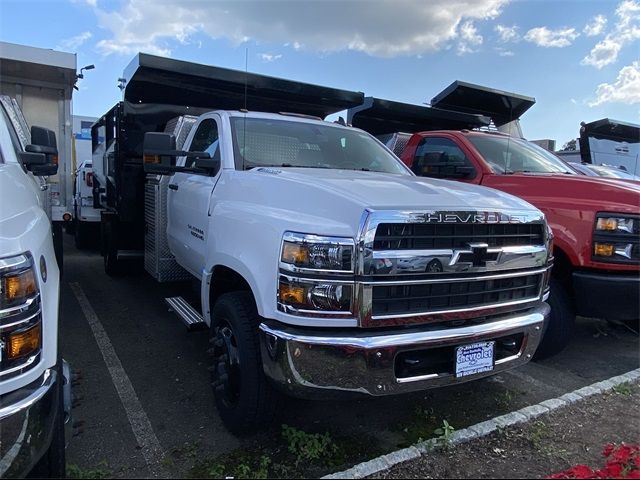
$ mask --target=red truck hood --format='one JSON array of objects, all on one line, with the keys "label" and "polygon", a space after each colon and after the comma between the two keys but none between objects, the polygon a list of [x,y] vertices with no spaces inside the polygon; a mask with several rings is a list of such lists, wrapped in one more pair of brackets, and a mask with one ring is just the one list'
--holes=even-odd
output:
[{"label": "red truck hood", "polygon": [[640,214],[640,183],[599,177],[590,177],[578,175],[554,174],[515,174],[511,175],[484,175],[482,185],[498,189],[519,196],[544,211],[551,208],[571,208],[582,211],[587,210]]}]

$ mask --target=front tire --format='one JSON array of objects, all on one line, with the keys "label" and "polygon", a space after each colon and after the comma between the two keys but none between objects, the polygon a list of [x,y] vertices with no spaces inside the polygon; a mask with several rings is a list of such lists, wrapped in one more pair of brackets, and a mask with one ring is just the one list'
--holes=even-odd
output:
[{"label": "front tire", "polygon": [[575,312],[570,298],[566,288],[560,281],[552,278],[550,284],[550,295],[547,303],[551,306],[551,312],[547,327],[542,340],[533,358],[539,360],[547,358],[560,353],[567,345],[570,341],[574,331],[575,323]]},{"label": "front tire", "polygon": [[258,327],[260,320],[251,292],[241,291],[222,294],[214,305],[211,338],[212,347],[209,351],[213,357],[213,364],[210,369],[213,391],[217,408],[224,425],[233,434],[246,434],[267,427],[274,418],[276,403],[276,393],[263,372]]}]

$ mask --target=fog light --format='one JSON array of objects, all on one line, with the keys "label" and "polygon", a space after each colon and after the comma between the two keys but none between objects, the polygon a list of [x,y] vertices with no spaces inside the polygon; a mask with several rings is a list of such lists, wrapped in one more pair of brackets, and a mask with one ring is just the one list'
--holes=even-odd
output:
[{"label": "fog light", "polygon": [[595,243],[594,250],[594,254],[598,256],[612,256],[614,253],[615,249],[614,245],[608,244],[599,243]]},{"label": "fog light", "polygon": [[30,329],[9,334],[6,341],[7,358],[11,360],[26,356],[36,351],[40,348],[41,340],[41,327],[39,323]]}]

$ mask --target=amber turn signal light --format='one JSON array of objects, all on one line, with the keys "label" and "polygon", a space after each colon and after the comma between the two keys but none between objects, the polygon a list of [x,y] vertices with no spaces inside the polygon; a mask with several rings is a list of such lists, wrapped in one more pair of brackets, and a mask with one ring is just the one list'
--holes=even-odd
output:
[{"label": "amber turn signal light", "polygon": [[615,253],[615,249],[614,245],[601,243],[595,243],[594,250],[594,254],[598,256],[611,256]]},{"label": "amber turn signal light", "polygon": [[6,340],[6,347],[7,357],[11,360],[26,356],[38,350],[41,344],[41,327],[39,323],[30,329],[9,334]]},{"label": "amber turn signal light", "polygon": [[3,304],[11,304],[22,299],[25,299],[35,294],[37,290],[34,273],[31,269],[15,275],[8,276],[3,279],[2,298]]}]

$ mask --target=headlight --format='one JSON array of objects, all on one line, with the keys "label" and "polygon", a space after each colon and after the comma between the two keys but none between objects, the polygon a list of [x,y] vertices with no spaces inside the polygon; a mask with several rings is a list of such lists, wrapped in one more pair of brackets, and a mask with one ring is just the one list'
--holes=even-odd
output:
[{"label": "headlight", "polygon": [[620,232],[632,234],[634,231],[634,219],[630,218],[616,217],[612,217],[606,216],[597,218],[596,225],[596,231],[616,232]]},{"label": "headlight", "polygon": [[24,254],[12,257],[0,258],[0,375],[7,376],[14,374],[19,374],[30,365],[36,366],[33,361],[41,350],[42,340],[42,331],[39,296],[35,265],[32,256],[28,254]]},{"label": "headlight", "polygon": [[334,237],[326,237],[314,235],[286,232],[283,237],[280,267],[290,271],[319,271],[341,273],[353,273],[354,240],[350,238]]},{"label": "headlight", "polygon": [[353,292],[353,284],[349,283],[334,281],[320,281],[280,276],[278,288],[278,299],[280,304],[286,310],[305,311],[309,312],[318,311],[340,313],[350,313],[352,304]]},{"label": "headlight", "polygon": [[599,213],[596,218],[593,239],[593,248],[592,255],[594,260],[606,262],[625,263],[640,263],[640,217],[636,216],[623,216],[619,214]]}]

